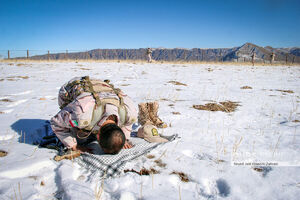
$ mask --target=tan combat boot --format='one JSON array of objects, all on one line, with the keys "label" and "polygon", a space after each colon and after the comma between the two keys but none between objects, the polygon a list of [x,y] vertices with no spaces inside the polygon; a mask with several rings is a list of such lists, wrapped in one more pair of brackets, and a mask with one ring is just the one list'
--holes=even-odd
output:
[{"label": "tan combat boot", "polygon": [[151,120],[153,124],[154,125],[158,127],[159,128],[166,128],[167,126],[158,116],[158,110],[159,106],[158,102],[154,101],[156,102],[149,102],[148,105],[149,115]]},{"label": "tan combat boot", "polygon": [[142,125],[142,126],[147,123],[151,123],[152,124],[149,114],[148,107],[147,108],[147,103],[141,103],[137,106],[139,107],[138,119],[138,123]]}]

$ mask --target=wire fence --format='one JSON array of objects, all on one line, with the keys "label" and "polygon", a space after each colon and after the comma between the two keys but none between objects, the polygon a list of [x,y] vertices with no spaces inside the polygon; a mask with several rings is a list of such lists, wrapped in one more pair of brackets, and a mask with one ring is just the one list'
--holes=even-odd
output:
[{"label": "wire fence", "polygon": [[[78,60],[82,59],[99,60],[148,60],[147,49],[139,48],[141,49],[107,49],[85,50],[80,49],[76,50],[6,50],[0,50],[0,60],[7,59],[19,59],[42,60]],[[300,62],[300,57],[289,54],[282,54],[266,55],[266,57],[253,57],[253,53],[243,54],[238,53],[236,57],[227,58],[228,53],[221,49],[217,50],[211,49],[154,49],[151,54],[152,59],[158,61],[179,61],[188,62],[192,61],[209,62],[239,62],[266,63],[279,63],[286,64],[291,63],[291,64]]]},{"label": "wire fence", "polygon": [[8,59],[21,58],[25,58],[27,59],[36,56],[46,55],[59,54],[65,54],[83,52],[89,52],[86,50],[0,50],[0,59]]}]

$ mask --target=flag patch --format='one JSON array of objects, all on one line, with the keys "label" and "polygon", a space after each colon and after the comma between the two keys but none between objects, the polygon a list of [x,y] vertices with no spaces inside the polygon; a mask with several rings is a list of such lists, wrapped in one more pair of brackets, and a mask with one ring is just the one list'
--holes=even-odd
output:
[{"label": "flag patch", "polygon": [[69,120],[70,125],[73,127],[77,127],[78,125],[77,121],[75,120]]}]

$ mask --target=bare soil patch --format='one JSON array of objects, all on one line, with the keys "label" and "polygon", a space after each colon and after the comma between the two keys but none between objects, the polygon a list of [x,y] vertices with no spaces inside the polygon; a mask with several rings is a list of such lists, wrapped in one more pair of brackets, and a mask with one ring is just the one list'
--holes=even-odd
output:
[{"label": "bare soil patch", "polygon": [[2,150],[0,150],[0,157],[4,157],[7,156],[8,153],[6,151]]},{"label": "bare soil patch", "polygon": [[170,81],[168,83],[174,84],[175,85],[179,85],[186,86],[188,85],[177,81]]},{"label": "bare soil patch", "polygon": [[188,177],[185,173],[181,172],[174,171],[170,174],[173,174],[178,175],[181,181],[184,182],[190,182],[189,178]]},{"label": "bare soil patch", "polygon": [[239,89],[252,89],[252,87],[248,86],[244,86]]},{"label": "bare soil patch", "polygon": [[234,112],[239,105],[238,102],[225,101],[227,102],[212,103],[208,103],[204,105],[193,105],[193,108],[200,110],[215,111],[220,111],[228,113],[230,112]]},{"label": "bare soil patch", "polygon": [[147,169],[143,168],[139,171],[137,171],[133,169],[126,169],[125,168],[124,173],[132,172],[135,173],[139,175],[144,175],[157,174],[160,172],[158,171],[153,168]]}]

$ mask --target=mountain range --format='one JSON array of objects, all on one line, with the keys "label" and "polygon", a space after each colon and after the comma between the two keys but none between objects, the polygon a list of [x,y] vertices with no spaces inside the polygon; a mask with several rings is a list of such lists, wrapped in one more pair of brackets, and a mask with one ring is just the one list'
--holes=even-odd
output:
[{"label": "mountain range", "polygon": [[[171,49],[165,48],[152,48],[152,58],[157,61],[183,61],[181,60],[190,61],[215,61],[246,62],[251,61],[251,55],[255,52],[256,56],[255,58],[256,62],[270,62],[271,56],[273,52],[275,55],[275,62],[300,63],[300,48],[296,47],[292,48],[274,48],[269,46],[263,47],[250,43],[247,43],[239,47],[207,49],[197,48],[188,49],[180,48],[175,48]],[[110,60],[146,60],[146,56],[147,48],[141,48],[137,49],[96,49],[84,52],[66,53],[62,53],[39,55],[33,56],[29,59],[40,60],[45,60],[49,59],[53,60],[68,59],[92,59],[99,60],[97,59]]]}]

